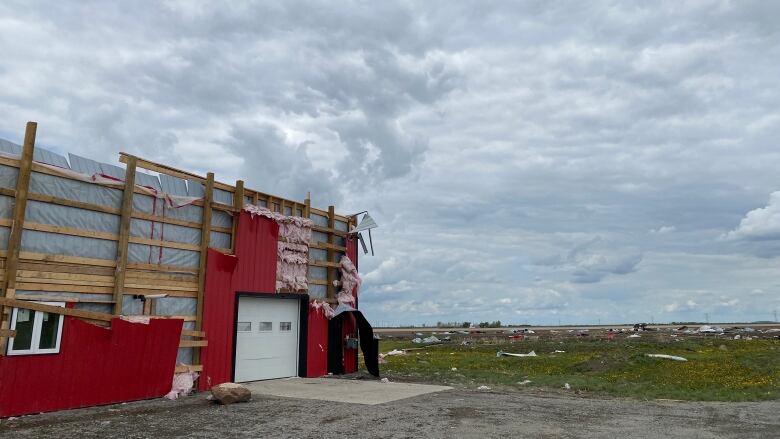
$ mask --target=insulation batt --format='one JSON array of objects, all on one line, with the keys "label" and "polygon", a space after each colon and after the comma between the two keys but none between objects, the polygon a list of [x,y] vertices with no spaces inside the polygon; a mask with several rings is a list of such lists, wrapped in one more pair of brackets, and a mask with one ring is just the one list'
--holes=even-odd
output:
[{"label": "insulation batt", "polygon": [[279,233],[280,241],[277,248],[277,269],[276,290],[307,291],[308,287],[307,279],[308,263],[308,245],[311,239],[313,222],[309,219],[293,216],[287,216],[262,207],[246,204],[243,209],[253,216],[258,215],[274,220],[279,226]]},{"label": "insulation batt", "polygon": [[337,301],[340,303],[346,303],[354,306],[356,296],[359,290],[362,281],[355,266],[347,256],[343,256],[340,261],[341,281],[342,289],[337,296]]}]

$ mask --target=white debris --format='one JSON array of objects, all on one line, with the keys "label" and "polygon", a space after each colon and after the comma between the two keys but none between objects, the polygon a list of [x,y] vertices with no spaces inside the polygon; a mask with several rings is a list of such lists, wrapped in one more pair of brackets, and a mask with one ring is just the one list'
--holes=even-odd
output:
[{"label": "white debris", "polygon": [[631,334],[633,335],[629,335],[628,338],[638,338],[642,337],[638,334]]},{"label": "white debris", "polygon": [[734,340],[738,340],[741,339],[741,335],[738,334],[733,337]]},{"label": "white debris", "polygon": [[715,326],[705,325],[704,325],[699,328],[697,332],[702,333],[722,333],[724,332],[723,328]]},{"label": "white debris", "polygon": [[526,380],[528,379],[521,381],[516,384],[520,385],[524,385],[528,384],[532,382],[531,380]]},{"label": "white debris", "polygon": [[406,354],[405,351],[396,349],[393,350],[385,354],[387,356],[404,355]]},{"label": "white debris", "polygon": [[553,353],[564,353],[567,351],[559,350],[554,350]]},{"label": "white debris", "polygon": [[687,359],[683,357],[670,355],[662,354],[647,354],[648,357],[666,359],[677,361],[685,362],[689,361]]},{"label": "white debris", "polygon": [[495,355],[498,357],[504,356],[521,357],[536,357],[537,355],[534,351],[530,351],[530,352],[526,354],[516,353],[511,353],[500,351]]},{"label": "white debris", "polygon": [[425,338],[421,341],[426,344],[432,343],[436,343],[441,341],[441,340],[434,336],[430,336],[430,337]]},{"label": "white debris", "polygon": [[380,381],[383,383],[390,383],[390,380],[389,379],[385,377],[386,378],[382,378]]},{"label": "white debris", "polygon": [[413,339],[412,338],[412,342],[416,344],[420,344],[422,343],[422,339],[418,337]]},{"label": "white debris", "polygon": [[565,383],[564,386],[564,387],[566,390],[570,390],[571,388],[571,387],[569,383]]},{"label": "white debris", "polygon": [[459,370],[455,367],[452,367],[451,369],[452,371],[456,371]]},{"label": "white debris", "polygon": [[491,390],[491,388],[485,385],[482,385],[478,387],[478,390]]}]

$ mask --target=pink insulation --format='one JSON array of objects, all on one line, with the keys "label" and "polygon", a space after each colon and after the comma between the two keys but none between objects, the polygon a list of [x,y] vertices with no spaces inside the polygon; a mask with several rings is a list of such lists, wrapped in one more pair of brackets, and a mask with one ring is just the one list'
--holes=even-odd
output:
[{"label": "pink insulation", "polygon": [[277,257],[277,270],[276,291],[284,290],[293,291],[308,291],[307,279],[308,265],[308,244],[311,239],[313,222],[309,219],[293,216],[287,216],[262,207],[251,205],[245,205],[243,209],[252,215],[260,215],[274,220],[279,226],[279,237]]},{"label": "pink insulation", "polygon": [[343,256],[340,261],[341,278],[341,282],[342,289],[337,296],[337,301],[340,303],[346,303],[354,306],[356,297],[362,281],[355,266],[347,256]]}]

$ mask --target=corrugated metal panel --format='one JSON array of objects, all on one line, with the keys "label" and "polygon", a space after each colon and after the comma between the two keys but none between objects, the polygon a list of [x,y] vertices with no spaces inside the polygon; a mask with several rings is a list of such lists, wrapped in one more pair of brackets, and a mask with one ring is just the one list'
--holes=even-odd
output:
[{"label": "corrugated metal panel", "polygon": [[151,398],[161,397],[170,390],[181,332],[182,319],[152,320],[149,325],[126,322],[115,318],[110,329],[97,326],[72,317],[66,317],[63,326],[60,353],[50,355],[0,356],[0,416],[5,417]]},{"label": "corrugated metal panel", "polygon": [[275,221],[267,218],[258,216],[252,217],[246,212],[242,211],[239,218],[235,253],[238,259],[238,266],[234,278],[234,291],[274,293],[276,289],[277,255],[277,246],[279,227]]},{"label": "corrugated metal panel", "polygon": [[328,320],[321,310],[316,310],[310,307],[308,316],[307,359],[307,377],[317,377],[327,375],[328,332]]},{"label": "corrugated metal panel", "polygon": [[208,249],[203,321],[203,329],[206,333],[209,346],[202,348],[201,360],[204,368],[199,384],[200,390],[207,390],[212,386],[232,380],[233,338],[235,311],[235,299],[237,291],[262,294],[275,294],[277,255],[278,226],[274,221],[264,217],[251,217],[247,212],[242,212],[239,218],[237,234],[235,256],[228,256],[212,249]]}]

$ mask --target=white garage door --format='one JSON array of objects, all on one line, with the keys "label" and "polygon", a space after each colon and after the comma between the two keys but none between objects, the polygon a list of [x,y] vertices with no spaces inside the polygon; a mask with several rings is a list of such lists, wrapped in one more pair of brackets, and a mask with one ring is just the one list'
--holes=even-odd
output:
[{"label": "white garage door", "polygon": [[237,323],[235,372],[235,382],[241,382],[297,376],[299,329],[299,300],[294,299],[263,298],[240,296],[239,301]]}]

